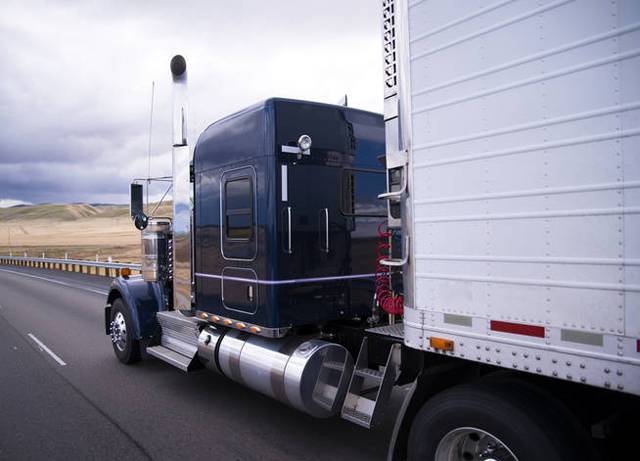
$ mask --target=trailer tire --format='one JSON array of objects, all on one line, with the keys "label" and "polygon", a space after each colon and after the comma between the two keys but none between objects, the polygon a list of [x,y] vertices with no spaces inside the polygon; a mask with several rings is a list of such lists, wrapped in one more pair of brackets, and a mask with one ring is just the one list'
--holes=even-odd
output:
[{"label": "trailer tire", "polygon": [[[503,461],[567,461],[592,459],[593,453],[588,452],[588,447],[581,446],[579,436],[573,431],[574,427],[556,407],[544,401],[539,394],[519,385],[491,382],[481,382],[457,386],[442,392],[427,401],[415,417],[410,431],[408,443],[408,461],[440,461],[492,459]],[[479,455],[490,443],[495,447],[492,454]]]},{"label": "trailer tire", "polygon": [[125,364],[131,364],[140,360],[140,342],[132,336],[132,323],[129,312],[121,298],[118,298],[113,301],[111,311],[110,334],[114,351],[118,359]]}]

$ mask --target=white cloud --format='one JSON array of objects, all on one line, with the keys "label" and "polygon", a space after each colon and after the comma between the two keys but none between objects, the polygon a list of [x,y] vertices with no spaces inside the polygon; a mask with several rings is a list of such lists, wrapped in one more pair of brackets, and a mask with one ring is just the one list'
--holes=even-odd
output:
[{"label": "white cloud", "polygon": [[20,200],[10,199],[0,199],[0,208],[7,208],[12,207],[18,205],[30,205],[31,203]]}]

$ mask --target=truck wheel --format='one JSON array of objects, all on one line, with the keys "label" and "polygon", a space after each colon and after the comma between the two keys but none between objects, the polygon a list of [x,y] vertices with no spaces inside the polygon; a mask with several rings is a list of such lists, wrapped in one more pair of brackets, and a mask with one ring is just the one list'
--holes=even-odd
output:
[{"label": "truck wheel", "polygon": [[578,435],[568,429],[574,427],[554,405],[541,399],[539,394],[513,384],[509,386],[498,383],[477,383],[457,386],[442,392],[429,400],[417,414],[410,430],[408,445],[408,461],[415,461],[562,461],[567,461],[592,459],[592,453],[587,453],[588,448],[580,447]]},{"label": "truck wheel", "polygon": [[140,360],[140,345],[138,340],[134,339],[130,328],[131,322],[130,316],[121,299],[116,299],[112,304],[111,314],[110,333],[113,348],[116,355],[121,362],[125,364],[129,364],[134,363]]}]

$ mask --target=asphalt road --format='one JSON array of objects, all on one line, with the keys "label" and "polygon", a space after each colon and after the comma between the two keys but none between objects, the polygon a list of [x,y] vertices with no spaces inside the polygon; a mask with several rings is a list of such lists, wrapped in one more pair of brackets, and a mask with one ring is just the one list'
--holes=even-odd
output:
[{"label": "asphalt road", "polygon": [[188,375],[152,357],[132,366],[121,365],[113,353],[110,341],[103,331],[103,309],[110,279],[80,274],[0,265],[0,459],[145,459],[278,460],[350,460],[385,460],[391,417],[382,428],[369,431],[336,418],[323,420],[315,419],[205,370]]}]

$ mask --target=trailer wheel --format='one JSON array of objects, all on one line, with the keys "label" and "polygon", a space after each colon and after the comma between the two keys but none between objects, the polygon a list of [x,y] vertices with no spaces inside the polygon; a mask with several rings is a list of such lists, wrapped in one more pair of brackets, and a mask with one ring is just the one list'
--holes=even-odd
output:
[{"label": "trailer wheel", "polygon": [[578,436],[569,429],[574,427],[557,408],[540,398],[539,394],[520,386],[501,383],[476,383],[461,385],[444,391],[430,399],[416,415],[410,431],[408,445],[408,461],[415,461],[541,461],[567,461],[592,459],[593,454],[587,452],[588,448],[580,445]]},{"label": "trailer wheel", "polygon": [[140,346],[139,341],[133,338],[130,327],[131,323],[129,312],[125,307],[122,300],[118,298],[112,303],[110,329],[110,335],[114,351],[119,360],[125,364],[129,364],[134,363],[140,360]]}]

